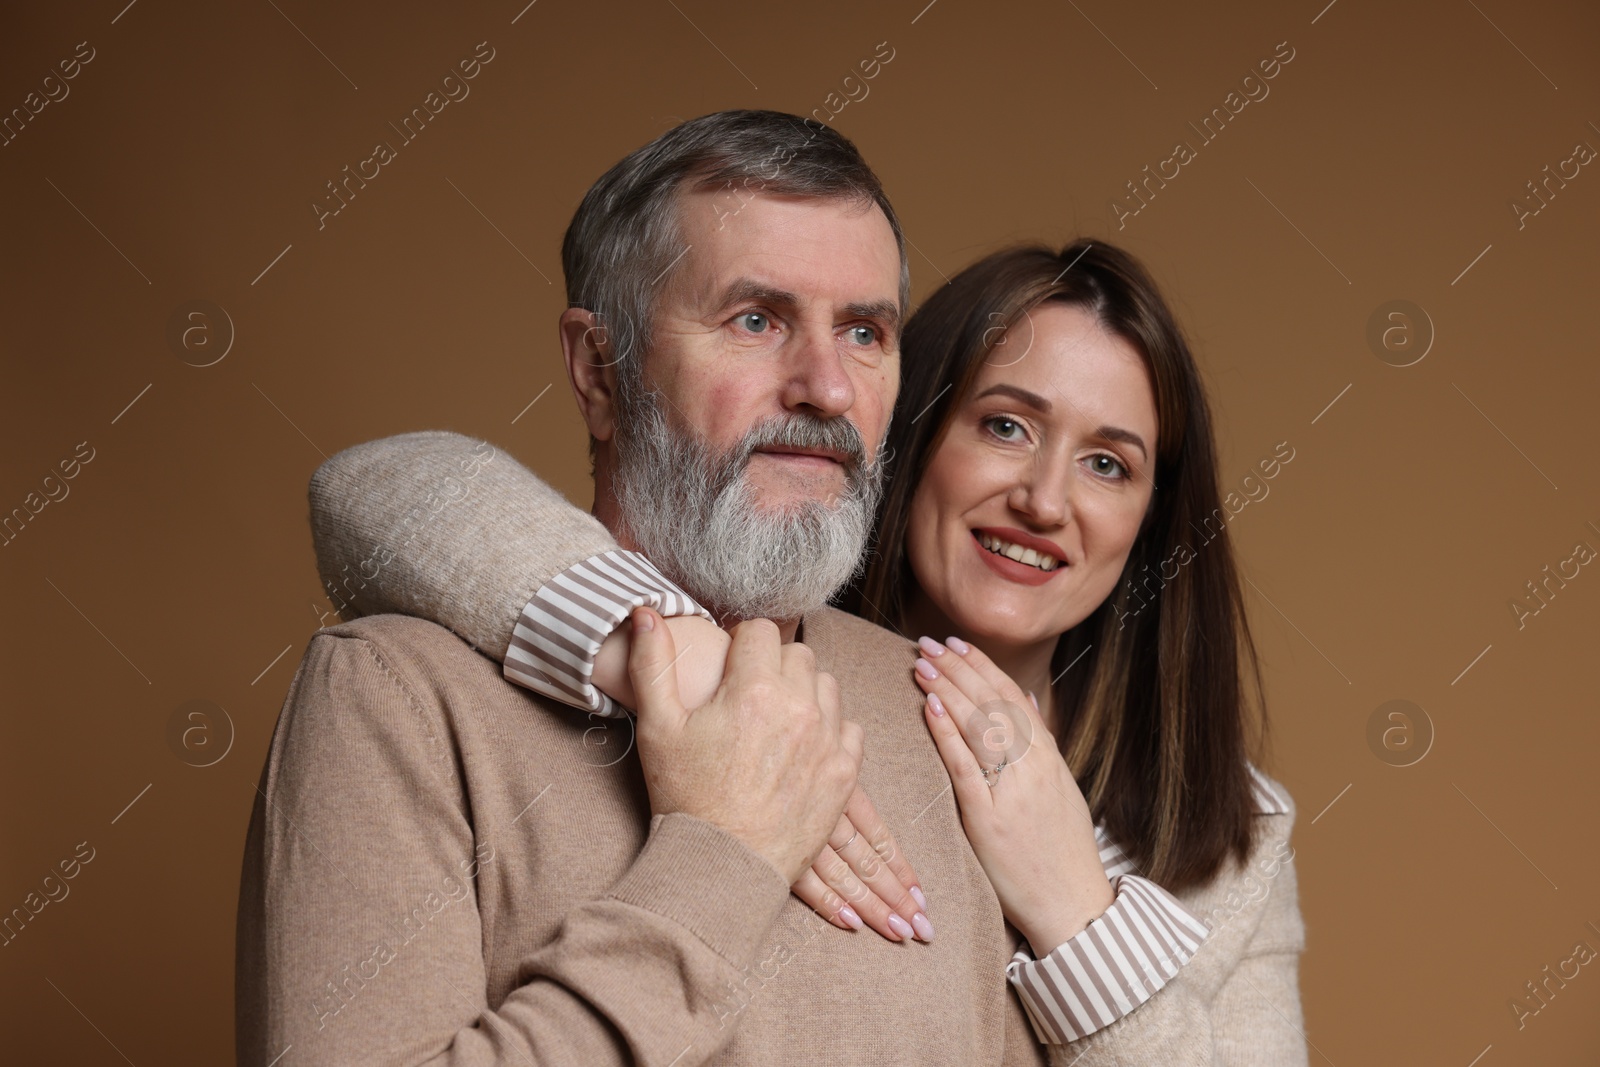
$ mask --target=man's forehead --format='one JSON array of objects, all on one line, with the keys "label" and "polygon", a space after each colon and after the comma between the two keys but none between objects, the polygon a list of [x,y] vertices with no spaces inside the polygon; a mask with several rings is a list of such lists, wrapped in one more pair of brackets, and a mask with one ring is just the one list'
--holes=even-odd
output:
[{"label": "man's forehead", "polygon": [[888,302],[898,305],[900,263],[898,246],[886,218],[876,204],[846,200],[756,195],[734,216],[703,210],[708,199],[715,203],[716,190],[687,193],[682,206],[690,224],[680,227],[685,239],[683,270],[678,280],[695,306],[706,310],[752,296],[778,297],[803,308],[840,308]]}]

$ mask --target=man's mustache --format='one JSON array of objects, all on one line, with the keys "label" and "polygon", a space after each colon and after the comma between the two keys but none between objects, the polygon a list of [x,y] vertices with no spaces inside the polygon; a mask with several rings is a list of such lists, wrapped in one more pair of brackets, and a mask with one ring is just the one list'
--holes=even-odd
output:
[{"label": "man's mustache", "polygon": [[732,451],[727,467],[731,471],[743,471],[755,451],[776,446],[795,449],[828,451],[840,455],[847,474],[853,479],[872,469],[860,433],[851,421],[843,417],[824,419],[798,413],[768,417],[752,428]]}]

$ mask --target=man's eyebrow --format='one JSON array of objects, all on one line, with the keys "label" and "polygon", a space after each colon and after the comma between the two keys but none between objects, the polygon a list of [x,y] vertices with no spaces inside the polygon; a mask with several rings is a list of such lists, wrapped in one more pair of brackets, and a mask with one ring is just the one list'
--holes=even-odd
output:
[{"label": "man's eyebrow", "polygon": [[756,301],[773,306],[789,308],[797,307],[800,302],[796,294],[746,278],[740,278],[730,284],[715,305],[715,310],[720,311],[741,303]]},{"label": "man's eyebrow", "polygon": [[[747,278],[740,278],[730,284],[715,303],[713,313],[720,312],[736,305],[748,302],[757,302],[779,308],[796,308],[800,306],[800,298],[794,293]],[[895,299],[880,300],[846,304],[842,310],[847,317],[863,319],[877,323],[890,336],[897,336],[900,323],[900,307]]]},{"label": "man's eyebrow", "polygon": [[[1044,413],[1051,412],[1053,404],[1049,399],[1017,386],[1006,384],[996,384],[983,391],[974,399],[980,399],[992,395],[1007,395]],[[1144,457],[1148,459],[1148,449],[1141,436],[1131,431],[1116,426],[1102,425],[1095,430],[1096,434],[1105,439],[1125,443],[1138,448]]]},{"label": "man's eyebrow", "polygon": [[846,315],[875,322],[892,334],[896,332],[900,321],[900,309],[896,300],[881,300],[862,303],[852,303],[845,306]]}]

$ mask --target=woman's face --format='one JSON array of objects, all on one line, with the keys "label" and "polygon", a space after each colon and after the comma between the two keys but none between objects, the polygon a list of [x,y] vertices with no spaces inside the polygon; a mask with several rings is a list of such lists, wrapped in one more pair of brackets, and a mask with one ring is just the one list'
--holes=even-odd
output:
[{"label": "woman's face", "polygon": [[1154,397],[1146,367],[1137,350],[1078,307],[1049,302],[1032,310],[987,356],[913,496],[907,540],[908,558],[922,594],[962,635],[995,647],[1031,645],[1053,639],[1083,620],[1109,596],[1119,578],[1150,502],[1158,427]]}]

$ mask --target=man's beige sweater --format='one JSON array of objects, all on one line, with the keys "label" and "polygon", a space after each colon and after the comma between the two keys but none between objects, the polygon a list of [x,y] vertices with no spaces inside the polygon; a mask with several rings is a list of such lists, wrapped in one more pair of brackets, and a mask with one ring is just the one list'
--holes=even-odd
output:
[{"label": "man's beige sweater", "polygon": [[[939,933],[932,944],[899,943],[831,927],[791,896],[776,871],[725,832],[685,815],[651,818],[628,722],[586,716],[506,683],[496,662],[436,624],[388,614],[345,623],[314,636],[294,680],[268,756],[246,848],[238,933],[238,1061],[264,1066],[290,1046],[294,1063],[951,1063],[1041,1063],[1045,1057],[1004,977],[1016,938],[966,840],[944,770],[922,722],[909,641],[829,609],[805,617],[800,636],[840,683],[846,715],[864,725],[868,745],[861,780],[919,871]],[[331,543],[319,546],[327,577],[363,576],[342,586],[352,615],[377,603],[455,621],[463,634],[492,651],[506,604],[531,592],[496,571],[512,559],[523,581],[541,581],[571,562],[614,545],[588,517],[563,521],[560,537],[516,523],[485,530],[483,513],[453,505],[470,493],[529,492],[514,460],[452,434],[423,435],[429,448],[367,445],[359,463],[320,472],[312,500],[333,510]],[[1087,1039],[1051,1050],[1059,1064],[1304,1064],[1296,967],[1304,943],[1288,837],[1293,814],[1265,819],[1252,862],[1179,897],[1214,928],[1198,955],[1146,1005]],[[338,536],[359,527],[341,509],[391,508],[398,533],[384,551]],[[417,492],[370,499],[372,465],[403,464]],[[430,555],[432,544],[492,544],[486,555]],[[476,618],[462,612],[462,585],[481,585]]]}]

